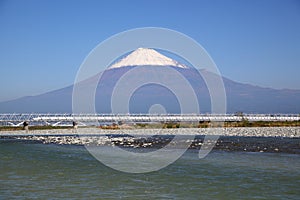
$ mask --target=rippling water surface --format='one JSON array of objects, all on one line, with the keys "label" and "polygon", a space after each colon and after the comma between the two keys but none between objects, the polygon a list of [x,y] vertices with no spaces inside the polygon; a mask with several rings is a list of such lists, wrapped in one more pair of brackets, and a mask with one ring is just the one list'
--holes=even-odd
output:
[{"label": "rippling water surface", "polygon": [[255,153],[214,151],[200,161],[197,150],[188,150],[183,157],[171,165],[159,171],[145,174],[127,174],[110,169],[93,158],[83,146],[28,143],[17,141],[1,140],[0,145],[0,199],[17,199],[21,198],[34,199],[55,199],[59,198],[76,199],[116,199],[120,198],[135,199],[155,198],[160,199],[284,199],[300,199],[300,155],[273,153]]}]

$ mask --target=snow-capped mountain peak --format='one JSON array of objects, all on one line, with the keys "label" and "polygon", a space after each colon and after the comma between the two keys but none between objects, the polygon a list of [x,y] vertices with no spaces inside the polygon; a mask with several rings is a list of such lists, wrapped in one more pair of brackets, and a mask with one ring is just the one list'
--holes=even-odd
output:
[{"label": "snow-capped mountain peak", "polygon": [[182,68],[188,68],[188,67],[182,64],[181,64],[174,60],[168,57],[161,54],[153,49],[145,48],[138,48],[138,49],[134,51],[119,61],[113,64],[108,68],[110,69],[123,67],[130,66],[140,66],[144,65],[157,66],[170,66]]}]

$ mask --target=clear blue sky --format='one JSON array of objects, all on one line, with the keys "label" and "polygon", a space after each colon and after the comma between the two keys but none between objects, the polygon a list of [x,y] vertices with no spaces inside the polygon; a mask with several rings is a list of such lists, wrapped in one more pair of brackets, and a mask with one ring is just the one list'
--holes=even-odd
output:
[{"label": "clear blue sky", "polygon": [[203,1],[199,0],[178,1],[174,0],[126,0],[88,1],[56,0],[0,0],[0,101],[7,100],[27,95],[35,95],[72,84],[80,65],[89,52],[100,42],[115,34],[129,29],[141,27],[164,27],[179,31],[193,38],[203,46],[213,58],[222,74],[226,77],[236,81],[266,87],[300,89],[300,1],[294,0],[234,0],[220,1],[212,0]]}]

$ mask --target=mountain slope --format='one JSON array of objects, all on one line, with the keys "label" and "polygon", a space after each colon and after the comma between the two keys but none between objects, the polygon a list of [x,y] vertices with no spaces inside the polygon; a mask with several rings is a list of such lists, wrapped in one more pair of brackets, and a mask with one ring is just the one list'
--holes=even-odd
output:
[{"label": "mountain slope", "polygon": [[[241,111],[247,113],[300,113],[300,90],[278,90],[238,83],[225,78],[223,78],[227,97],[227,111],[230,113]],[[72,112],[72,96],[73,86],[68,87],[35,96],[25,97],[10,101],[0,103],[0,113],[14,112],[19,113],[29,113],[34,112],[45,113],[49,112],[68,113]],[[136,113],[147,113],[150,106],[158,103],[164,105],[167,111],[171,113],[181,112],[178,109],[178,102],[176,102],[174,95],[164,88],[153,85],[149,85],[146,87],[142,87],[133,94],[131,102],[131,112]],[[111,113],[110,103],[113,87],[117,80],[128,70],[132,67],[109,70],[102,77],[102,84],[99,84],[96,93],[96,110],[100,113]],[[181,73],[185,75],[195,90],[199,101],[201,112],[210,112],[210,99],[209,94],[204,82],[199,80],[199,75],[189,69],[181,69]]]}]

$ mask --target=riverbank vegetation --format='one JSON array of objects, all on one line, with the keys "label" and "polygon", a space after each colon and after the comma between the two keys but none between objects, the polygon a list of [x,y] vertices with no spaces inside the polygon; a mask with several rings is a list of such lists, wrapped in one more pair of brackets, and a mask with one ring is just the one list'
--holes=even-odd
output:
[{"label": "riverbank vegetation", "polygon": [[[30,126],[29,129],[32,130],[39,130],[56,129],[69,129],[73,127],[67,126],[52,126],[46,125],[44,126]],[[14,131],[23,130],[25,129],[21,126],[0,126],[0,131]]]}]

